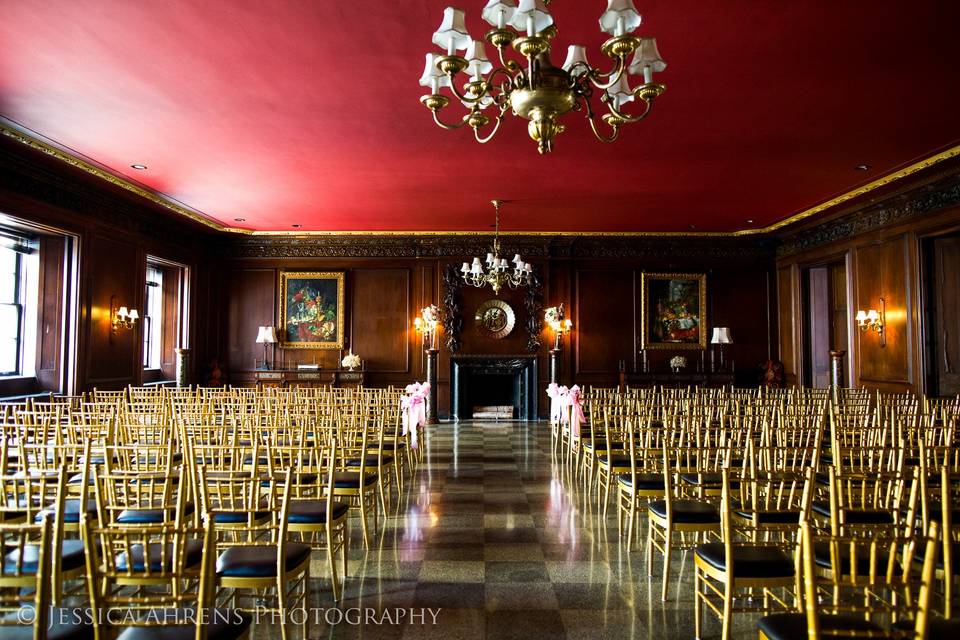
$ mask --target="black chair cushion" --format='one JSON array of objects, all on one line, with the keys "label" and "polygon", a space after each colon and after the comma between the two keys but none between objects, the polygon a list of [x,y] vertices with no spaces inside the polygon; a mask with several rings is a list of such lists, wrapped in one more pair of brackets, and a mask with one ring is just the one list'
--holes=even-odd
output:
[{"label": "black chair cushion", "polygon": [[[79,499],[68,499],[64,501],[64,523],[78,523],[81,506]],[[86,508],[86,514],[88,518],[96,519],[97,515],[97,508],[96,501],[88,498]],[[38,520],[44,516],[54,516],[53,508],[49,508],[42,511],[38,514]]]},{"label": "black chair cushion", "polygon": [[[296,473],[292,474],[292,482],[295,484],[315,484],[319,476],[315,473],[306,472],[304,473]],[[262,487],[269,487],[273,482],[270,480],[264,480],[261,484]]]},{"label": "black chair cushion", "polygon": [[[197,629],[190,621],[198,619],[193,609],[167,610],[156,610],[148,612],[156,619],[182,621],[186,624],[173,624],[165,626],[143,627],[127,627],[117,636],[117,640],[193,640]],[[208,640],[235,640],[245,634],[251,625],[251,619],[248,614],[235,609],[216,609],[199,616],[200,623],[206,622],[205,626]]]},{"label": "black chair cushion", "polygon": [[[640,491],[665,491],[665,486],[664,479],[662,474],[636,474],[636,488]],[[617,478],[618,483],[626,487],[632,487],[632,479],[630,474],[619,474]]]},{"label": "black chair cushion", "polygon": [[630,468],[631,463],[629,456],[619,455],[612,455],[608,456],[604,455],[600,457],[600,462],[605,465],[609,464],[610,466],[622,468]]},{"label": "black chair cushion", "polygon": [[172,522],[174,518],[174,508],[168,509],[129,509],[121,511],[117,518],[117,523],[122,524],[162,524],[169,521]]},{"label": "black chair cushion", "polygon": [[[148,543],[148,555],[151,571],[161,571],[165,569],[170,569],[173,561],[173,544]],[[193,567],[199,564],[202,558],[203,543],[199,540],[187,540],[185,554],[186,567]],[[133,560],[132,571],[144,571],[144,561],[143,546],[138,544],[132,546],[130,550]],[[122,551],[116,558],[117,569],[124,571],[128,570],[127,553]]]},{"label": "black chair cushion", "polygon": [[[368,454],[364,462],[365,466],[372,467],[376,467],[378,464],[378,458],[377,454]],[[393,456],[384,454],[380,458],[380,464],[386,465],[393,463]],[[357,459],[351,459],[346,461],[346,466],[351,467],[359,467],[361,461],[358,457]]]},{"label": "black chair cushion", "polygon": [[[61,570],[67,572],[83,567],[85,563],[84,546],[82,540],[63,540],[60,554],[61,564]],[[26,545],[23,550],[21,570],[26,574],[33,574],[37,572],[39,545]],[[4,555],[4,571],[11,573],[15,572],[20,549],[15,549]],[[1,631],[0,636],[4,636]]]},{"label": "black chair cushion", "polygon": [[[44,636],[48,640],[93,640],[94,632],[90,619],[89,612],[83,609],[65,609],[51,608],[48,613],[48,628]],[[14,626],[0,625],[0,636],[5,640],[33,640],[33,627],[31,623]],[[32,604],[23,606],[19,612],[11,612],[2,616],[3,621],[31,621],[36,618]]]},{"label": "black chair cushion", "polygon": [[[360,487],[360,476],[359,472],[338,472],[334,474],[334,487],[337,489],[356,489]],[[366,487],[375,484],[378,477],[376,473],[365,473],[362,486]]]},{"label": "black chair cushion", "polygon": [[[299,500],[290,501],[287,519],[290,524],[321,524],[327,522],[327,505],[325,500]],[[333,519],[338,520],[347,513],[350,505],[336,501],[333,504]]]},{"label": "black chair cushion", "polygon": [[381,448],[385,450],[393,450],[402,449],[406,447],[406,443],[402,442],[382,442]]},{"label": "black chair cushion", "polygon": [[[216,564],[217,575],[224,577],[272,577],[277,575],[277,548],[270,546],[245,546],[239,545],[229,547],[222,552],[218,558]],[[298,543],[288,542],[285,547],[284,566],[286,571],[290,571],[309,559],[311,548],[307,545]]]},{"label": "black chair cushion", "polygon": [[[713,505],[695,500],[671,500],[673,524],[711,524],[720,522],[720,513]],[[650,501],[648,508],[649,512],[661,518],[667,518],[666,500],[662,500]]]},{"label": "black chair cushion", "polygon": [[[222,524],[246,524],[248,521],[248,513],[237,511],[226,511],[220,512],[214,511],[213,515],[215,523]],[[271,511],[258,511],[254,513],[254,523],[268,519],[271,515]]]},{"label": "black chair cushion", "polygon": [[686,483],[695,486],[718,486],[722,484],[722,473],[714,473],[703,473],[699,474],[695,473],[685,473],[680,475],[681,480]]},{"label": "black chair cushion", "polygon": [[[819,542],[814,545],[814,555],[816,566],[826,569],[832,569],[829,543]],[[857,573],[861,575],[869,574],[871,567],[869,547],[865,545],[857,549]],[[840,570],[841,575],[848,575],[850,571],[850,544],[839,544]],[[878,548],[876,567],[877,572],[881,574],[885,573],[889,555],[885,549]],[[894,573],[898,576],[901,572],[900,563],[894,560]]]},{"label": "black chair cushion", "polygon": [[[770,640],[808,640],[806,613],[779,613],[762,617],[758,623],[758,630]],[[881,632],[881,627],[858,616],[852,615],[837,615],[819,614],[820,627],[822,631],[834,631],[849,630],[859,632],[864,632],[868,631]],[[827,636],[832,640],[852,640],[851,636],[831,635]],[[865,637],[861,635],[852,637]]]},{"label": "black chair cushion", "polygon": [[[733,545],[733,573],[735,577],[748,578],[783,578],[795,576],[794,561],[780,549],[769,547],[757,547]],[[710,543],[701,545],[696,548],[696,555],[716,569],[726,570],[725,561],[725,548],[723,543]]]},{"label": "black chair cushion", "polygon": [[754,515],[757,515],[757,522],[762,525],[783,524],[798,524],[800,519],[800,512],[794,510],[772,511],[763,511],[759,510],[755,512],[740,510],[738,509],[733,512],[741,518],[752,519]]},{"label": "black chair cushion", "polygon": [[[893,511],[885,510],[861,509],[845,509],[844,511],[846,524],[893,524]],[[830,518],[831,514],[830,504],[828,501],[818,500],[811,503],[811,511],[825,518]]]}]

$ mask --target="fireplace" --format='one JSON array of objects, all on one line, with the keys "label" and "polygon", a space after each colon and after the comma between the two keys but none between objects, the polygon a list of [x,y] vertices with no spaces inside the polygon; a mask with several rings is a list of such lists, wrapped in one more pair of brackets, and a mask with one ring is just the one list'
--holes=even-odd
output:
[{"label": "fireplace", "polygon": [[513,407],[513,418],[523,420],[537,419],[537,356],[525,355],[456,355],[451,358],[451,415],[456,420],[471,418],[474,406],[509,405]]}]

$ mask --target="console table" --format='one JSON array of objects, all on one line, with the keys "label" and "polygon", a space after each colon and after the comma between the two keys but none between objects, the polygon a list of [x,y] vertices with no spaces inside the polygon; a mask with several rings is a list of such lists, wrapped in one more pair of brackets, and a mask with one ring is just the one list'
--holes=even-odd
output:
[{"label": "console table", "polygon": [[275,369],[273,370],[255,370],[241,373],[248,373],[254,384],[258,387],[315,386],[351,387],[363,386],[365,381],[365,371],[344,369],[319,369],[315,370],[295,369]]},{"label": "console table", "polygon": [[619,385],[622,392],[627,386],[634,387],[650,387],[659,386],[681,388],[690,386],[709,387],[716,387],[733,386],[736,376],[731,372],[681,372],[675,373],[667,371],[659,372],[638,372],[634,373],[620,372]]}]

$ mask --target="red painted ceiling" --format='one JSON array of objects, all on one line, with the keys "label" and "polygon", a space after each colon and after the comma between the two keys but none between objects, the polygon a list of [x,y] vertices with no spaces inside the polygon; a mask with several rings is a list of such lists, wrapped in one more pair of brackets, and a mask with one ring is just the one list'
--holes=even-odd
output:
[{"label": "red painted ceiling", "polygon": [[[494,142],[479,146],[468,131],[440,131],[419,101],[423,58],[447,0],[374,1],[187,0],[20,0],[4,3],[0,32],[0,115],[186,204],[227,225],[266,230],[394,230],[489,230],[492,197],[507,199],[502,225],[509,230],[586,231],[639,231],[730,230],[770,224],[960,142],[957,25],[960,21],[960,1],[828,0],[777,2],[762,0],[635,0],[645,22],[637,34],[655,35],[669,68],[657,78],[669,88],[648,120],[625,128],[617,144],[595,142],[581,114],[568,114],[553,155],[540,157],[521,120],[509,116]],[[601,61],[598,19],[606,4],[601,0],[556,0],[550,7],[559,28],[553,61],[559,64],[568,43],[586,43],[593,62]],[[475,38],[489,28],[479,19],[484,0],[460,0]],[[150,166],[146,172],[129,169],[134,162]],[[868,172],[853,171],[861,162],[873,166]]]}]

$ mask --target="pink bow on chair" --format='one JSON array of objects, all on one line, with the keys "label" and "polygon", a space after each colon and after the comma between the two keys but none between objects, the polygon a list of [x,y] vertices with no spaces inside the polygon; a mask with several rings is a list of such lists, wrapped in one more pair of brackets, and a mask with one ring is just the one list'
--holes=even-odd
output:
[{"label": "pink bow on chair", "polygon": [[546,390],[548,396],[551,400],[550,421],[554,425],[566,422],[564,409],[566,405],[566,398],[568,391],[565,386],[560,386],[555,383],[550,383]]},{"label": "pink bow on chair", "polygon": [[417,448],[418,436],[418,428],[426,425],[426,400],[430,391],[430,383],[413,383],[405,388],[406,393],[410,395],[402,399],[402,420],[403,436],[410,432],[411,437],[411,448]]},{"label": "pink bow on chair", "polygon": [[580,425],[585,421],[585,417],[581,401],[582,394],[580,389],[576,384],[568,390],[565,398],[566,406],[570,408],[569,417],[571,428],[571,433],[575,438],[579,438],[580,432]]}]

